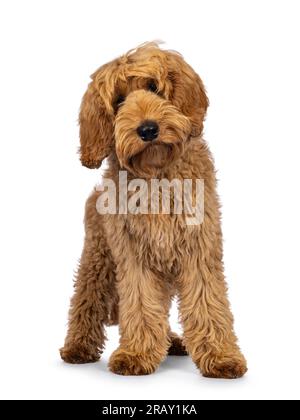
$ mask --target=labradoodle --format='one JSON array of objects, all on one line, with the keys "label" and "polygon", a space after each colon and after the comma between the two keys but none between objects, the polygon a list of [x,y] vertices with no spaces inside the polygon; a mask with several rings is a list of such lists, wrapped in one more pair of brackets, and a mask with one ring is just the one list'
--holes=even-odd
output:
[{"label": "labradoodle", "polygon": [[[220,213],[213,160],[207,145],[202,136],[204,118],[209,102],[201,79],[178,52],[163,50],[155,43],[146,43],[99,68],[91,77],[91,81],[83,98],[79,115],[80,133],[80,156],[82,164],[89,168],[98,168],[106,157],[108,164],[104,177],[113,181],[118,188],[119,171],[126,171],[127,183],[138,178],[148,183],[153,179],[204,179],[204,206],[202,223],[188,226],[184,214],[177,214],[171,209],[170,214],[134,213],[123,212],[100,214],[97,210],[97,201],[103,192],[95,189],[87,201],[85,212],[85,241],[70,308],[68,330],[64,346],[60,351],[62,359],[69,363],[97,362],[103,350],[105,341],[105,325],[120,324],[120,345],[110,357],[109,367],[112,372],[123,375],[143,375],[153,373],[167,354],[182,355],[188,353],[204,376],[218,378],[239,378],[247,372],[246,361],[238,346],[223,273]],[[183,330],[182,338],[171,332],[168,320],[171,301],[175,295],[178,299],[179,312]]]}]

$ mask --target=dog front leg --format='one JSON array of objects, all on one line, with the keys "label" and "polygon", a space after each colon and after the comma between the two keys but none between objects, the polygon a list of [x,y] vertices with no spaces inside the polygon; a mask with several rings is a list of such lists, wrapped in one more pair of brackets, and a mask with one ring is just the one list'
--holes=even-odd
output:
[{"label": "dog front leg", "polygon": [[167,354],[170,344],[168,318],[168,294],[164,289],[162,282],[149,270],[138,265],[131,261],[127,266],[122,268],[122,274],[119,279],[118,285],[118,289],[120,301],[119,312],[120,333],[121,335],[119,348],[113,353],[110,359],[109,367],[112,372],[123,375],[145,375],[154,372],[162,360]]},{"label": "dog front leg", "polygon": [[212,259],[191,259],[185,263],[186,270],[179,283],[179,295],[180,303],[179,307],[184,331],[184,342],[191,357],[204,376],[208,377],[232,379],[243,376],[247,370],[246,361],[237,344],[237,339],[233,330],[233,319],[227,298],[227,290],[223,274],[222,263]]},{"label": "dog front leg", "polygon": [[117,304],[117,297],[115,289],[115,283],[114,264],[106,240],[101,218],[96,211],[96,199],[100,193],[94,193],[88,200],[86,206],[85,223],[86,233],[84,246],[78,271],[75,284],[75,292],[71,300],[71,305],[69,313],[69,317],[68,332],[66,337],[64,347],[59,351],[63,360],[69,363],[85,363],[97,361],[99,358],[104,346],[105,337],[104,324],[112,323],[112,318],[116,318],[117,314],[112,314]]}]

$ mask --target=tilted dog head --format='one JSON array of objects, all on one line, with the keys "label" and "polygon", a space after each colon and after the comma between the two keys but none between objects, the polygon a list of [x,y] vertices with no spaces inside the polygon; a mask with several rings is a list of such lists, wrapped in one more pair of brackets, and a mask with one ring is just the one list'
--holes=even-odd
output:
[{"label": "tilted dog head", "polygon": [[82,164],[90,168],[99,168],[103,159],[115,151],[121,167],[139,176],[153,175],[183,154],[185,144],[191,136],[197,136],[201,134],[208,101],[203,84],[200,78],[178,53],[160,49],[156,43],[148,43],[101,67],[91,76],[92,80],[83,98],[79,117],[80,129],[80,154]]}]

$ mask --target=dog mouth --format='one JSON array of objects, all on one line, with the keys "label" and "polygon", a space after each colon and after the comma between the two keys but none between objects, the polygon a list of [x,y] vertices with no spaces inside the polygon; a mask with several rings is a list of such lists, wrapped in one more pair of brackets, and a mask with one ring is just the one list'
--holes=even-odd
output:
[{"label": "dog mouth", "polygon": [[169,161],[172,156],[172,151],[173,147],[169,144],[165,144],[159,142],[153,143],[144,148],[144,149],[131,158],[131,162],[134,164],[135,160],[136,161],[144,162],[145,166],[150,166],[156,168],[160,168],[164,166]]},{"label": "dog mouth", "polygon": [[128,165],[131,170],[136,174],[143,176],[148,175],[152,176],[156,175],[169,165],[173,161],[176,159],[176,156],[182,154],[182,147],[183,147],[181,143],[164,143],[160,141],[155,141],[148,145],[142,150],[133,156],[128,160]]}]

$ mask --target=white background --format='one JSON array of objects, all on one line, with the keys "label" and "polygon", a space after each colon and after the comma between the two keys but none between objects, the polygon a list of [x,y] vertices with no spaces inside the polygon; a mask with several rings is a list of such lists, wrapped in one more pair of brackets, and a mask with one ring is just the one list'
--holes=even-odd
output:
[{"label": "white background", "polygon": [[[0,332],[0,397],[14,399],[106,399],[110,398],[129,399],[276,399],[299,398],[300,353],[299,324],[300,197],[299,184],[300,124],[299,1],[275,1],[154,0],[90,1],[12,1],[0,2],[0,52],[0,134],[1,208],[0,231],[1,251]],[[91,74],[98,66],[146,40],[165,39],[167,47],[180,51],[204,80],[211,102],[205,127],[205,134],[216,160],[223,211],[225,262],[231,301],[241,346],[248,360],[249,372],[242,380],[227,381],[202,378],[189,358],[168,358],[154,375],[143,377],[120,377],[107,371],[107,361],[118,341],[117,327],[109,330],[109,342],[100,363],[71,367],[60,360],[58,350],[64,340],[69,299],[72,293],[72,276],[81,252],[83,237],[82,219],[85,200],[101,173],[81,167],[77,157],[78,139],[77,115],[81,98]]]}]

